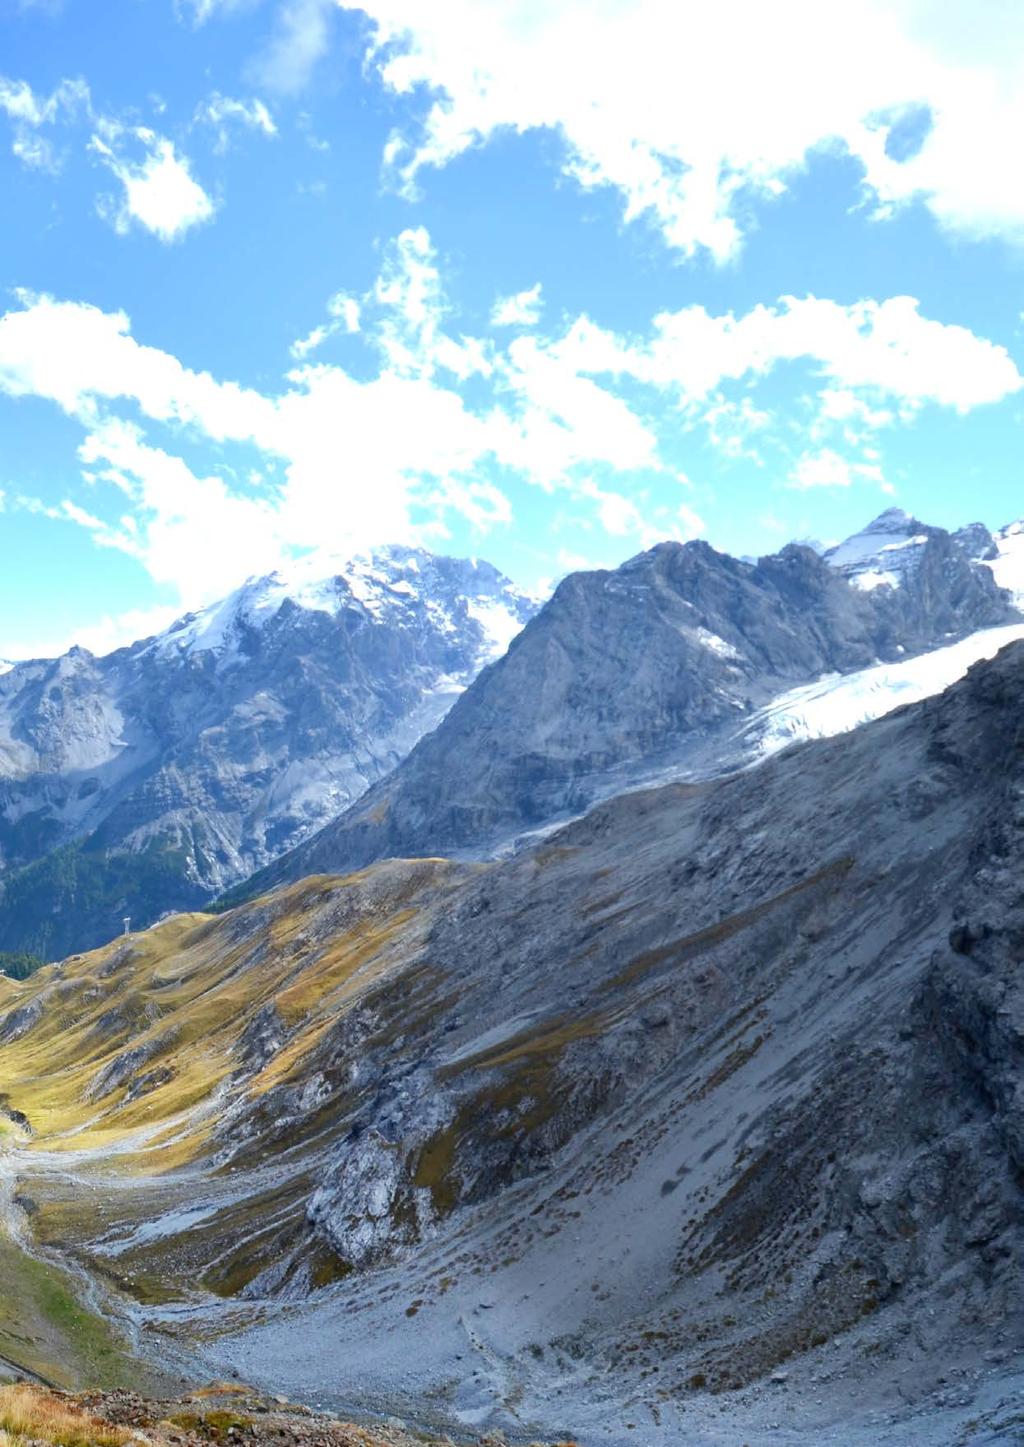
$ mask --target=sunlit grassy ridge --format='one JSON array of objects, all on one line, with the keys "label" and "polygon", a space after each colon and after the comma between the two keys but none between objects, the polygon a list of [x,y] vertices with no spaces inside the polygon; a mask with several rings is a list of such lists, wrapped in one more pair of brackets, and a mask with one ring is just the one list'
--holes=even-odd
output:
[{"label": "sunlit grassy ridge", "polygon": [[[28,1117],[35,1135],[28,1149],[118,1151],[118,1167],[165,1171],[199,1155],[209,1141],[211,1107],[238,1092],[258,1093],[294,1074],[327,1025],[396,966],[406,962],[416,930],[418,898],[452,868],[439,860],[367,871],[341,880],[316,876],[222,917],[183,914],[136,935],[49,968],[25,982],[0,979],[0,1032],[6,1016],[9,1039],[4,1048],[4,1091],[11,1105]],[[245,1062],[242,1041],[248,1024],[271,1009],[288,1043],[270,1067],[239,1079]]]},{"label": "sunlit grassy ridge", "polygon": [[[0,1212],[0,1245],[11,1273],[54,1272],[52,1254],[85,1253],[107,1283],[144,1303],[172,1303],[199,1291],[234,1296],[266,1268],[291,1261],[316,1288],[345,1270],[322,1246],[303,1238],[303,1219],[320,1156],[354,1101],[343,1089],[297,1124],[287,1116],[288,1093],[314,1085],[351,1011],[360,1011],[373,1038],[386,1039],[432,972],[418,960],[429,921],[464,872],[444,860],[388,863],[345,878],[313,877],[224,915],[178,915],[150,929],[50,967],[23,983],[0,978],[0,1032],[4,1063],[0,1101],[0,1152],[12,1150],[28,1217],[9,1206],[7,1232]],[[22,1283],[24,1300],[43,1324],[36,1346],[15,1340],[24,1306],[11,1319],[10,1357],[61,1381],[82,1380],[83,1371],[47,1371],[60,1357],[33,1279]],[[52,1256],[43,1264],[21,1251],[10,1230]],[[113,1381],[114,1352],[101,1375]],[[4,1354],[4,1321],[0,1314],[0,1354]]]}]

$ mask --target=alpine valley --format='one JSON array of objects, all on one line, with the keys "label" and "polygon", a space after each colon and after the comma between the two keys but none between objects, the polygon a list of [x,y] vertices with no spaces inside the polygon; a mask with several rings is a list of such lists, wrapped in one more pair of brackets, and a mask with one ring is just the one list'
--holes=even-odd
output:
[{"label": "alpine valley", "polygon": [[691,1447],[759,1443],[988,1447],[1022,1440],[1024,1313],[1024,726],[1024,529],[943,531],[891,510],[833,549],[796,545],[751,562],[696,544],[663,543],[616,569],[570,575],[540,609],[488,566],[394,548],[331,574],[265,578],[159,636],[112,655],[16,664],[2,676],[5,845],[4,947],[64,956],[22,979],[0,976],[0,1373],[163,1395],[212,1377],[436,1439]]}]

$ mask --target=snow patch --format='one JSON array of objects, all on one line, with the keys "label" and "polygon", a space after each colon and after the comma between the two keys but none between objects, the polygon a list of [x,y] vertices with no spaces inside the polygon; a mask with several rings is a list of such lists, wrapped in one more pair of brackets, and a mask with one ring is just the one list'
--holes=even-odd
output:
[{"label": "snow patch", "polygon": [[480,626],[484,634],[486,649],[485,661],[490,662],[504,655],[512,641],[522,630],[523,624],[508,604],[498,599],[481,599],[468,599],[467,606],[469,614]]},{"label": "snow patch", "polygon": [[995,541],[998,554],[997,558],[985,563],[991,570],[997,585],[1006,589],[1012,594],[1015,604],[1019,607],[1024,607],[1024,519],[1010,524],[995,535]]},{"label": "snow patch", "polygon": [[733,660],[741,659],[742,655],[733,645],[713,632],[699,625],[695,632],[699,643],[710,651],[721,657]]},{"label": "snow patch", "polygon": [[218,667],[225,667],[238,657],[244,630],[264,627],[289,603],[303,610],[335,617],[355,606],[376,623],[410,617],[409,609],[418,604],[428,613],[433,626],[450,635],[459,633],[452,609],[461,610],[462,601],[483,630],[487,644],[482,663],[500,656],[522,626],[530,601],[491,568],[471,563],[463,564],[464,574],[455,586],[449,571],[451,562],[412,548],[382,547],[369,554],[343,558],[323,552],[312,553],[264,577],[251,579],[224,599],[177,621],[149,646],[162,656],[212,652],[218,655]]},{"label": "snow patch", "polygon": [[879,515],[863,530],[831,548],[824,554],[826,561],[850,580],[853,585],[866,591],[882,586],[897,588],[917,569],[923,548],[927,545],[929,534],[911,517],[901,509],[891,508]]},{"label": "snow patch", "polygon": [[1024,638],[1024,623],[980,631],[954,644],[900,662],[880,664],[847,675],[831,674],[782,694],[754,715],[745,731],[752,742],[758,760],[775,753],[795,742],[839,735],[904,705],[938,694],[964,676],[973,663],[991,658],[1008,643]]},{"label": "snow patch", "polygon": [[877,568],[870,568],[865,571],[857,574],[851,578],[851,585],[862,591],[870,591],[883,586],[898,588],[902,580],[900,576],[895,573]]}]

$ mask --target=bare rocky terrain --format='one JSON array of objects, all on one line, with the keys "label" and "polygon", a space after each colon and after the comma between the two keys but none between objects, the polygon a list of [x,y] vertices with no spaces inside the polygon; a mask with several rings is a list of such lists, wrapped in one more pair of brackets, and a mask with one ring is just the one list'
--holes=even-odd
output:
[{"label": "bare rocky terrain", "polygon": [[[174,1398],[147,1398],[126,1390],[94,1391],[72,1394],[34,1386],[0,1387],[0,1434],[4,1447],[179,1447],[206,1447],[210,1444],[249,1444],[253,1447],[457,1447],[452,1438],[410,1432],[398,1419],[369,1426],[343,1422],[335,1417],[235,1383],[215,1382]],[[461,1447],[502,1447],[501,1435],[465,1440]],[[25,1431],[11,1432],[10,1423],[22,1423]],[[577,1447],[571,1443],[560,1443],[552,1447]]]},{"label": "bare rocky terrain", "polygon": [[198,1353],[207,1374],[229,1374],[342,1415],[395,1414],[425,1429],[601,1443],[997,1443],[1021,1441],[1022,1235],[1021,1231],[1024,902],[1024,645],[1014,644],[943,694],[834,739],[800,745],[745,773],[620,795],[515,858],[485,864],[394,861],[346,878],[316,876],[216,918],[191,915],[0,989],[12,1218],[29,1251],[84,1272],[147,1359]]}]

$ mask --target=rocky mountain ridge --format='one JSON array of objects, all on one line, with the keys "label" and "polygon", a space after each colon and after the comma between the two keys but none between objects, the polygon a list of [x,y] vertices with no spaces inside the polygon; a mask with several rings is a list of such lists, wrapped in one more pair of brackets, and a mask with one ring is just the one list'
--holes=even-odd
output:
[{"label": "rocky mountain ridge", "polygon": [[309,873],[360,868],[378,857],[492,850],[669,767],[698,775],[740,765],[746,756],[745,725],[757,710],[795,685],[921,654],[976,632],[1020,620],[1021,615],[986,563],[978,560],[973,528],[957,536],[891,512],[882,515],[847,551],[876,578],[879,553],[895,546],[903,560],[897,573],[889,563],[886,583],[866,585],[864,571],[850,576],[843,551],[825,557],[797,544],[750,564],[717,552],[704,542],[659,545],[612,572],[578,573],[566,579],[501,659],[483,672],[437,728],[390,774],[320,833],[260,873],[246,889],[259,890]]},{"label": "rocky mountain ridge", "polygon": [[485,854],[666,769],[701,774],[737,766],[759,751],[750,729],[763,709],[796,689],[946,648],[966,635],[988,637],[1020,617],[1015,528],[993,537],[979,523],[951,534],[891,509],[824,559],[797,544],[753,563],[732,559],[703,544],[661,546],[609,574],[579,574],[565,580],[522,645],[482,677],[450,719],[445,712],[488,659],[496,659],[536,607],[490,568],[396,548],[326,573],[316,559],[244,586],[225,600],[103,660],[76,649],[57,661],[18,664],[0,677],[0,949],[55,955],[111,937],[125,915],[142,925],[170,909],[197,906],[264,867],[250,892],[311,870],[349,868],[389,855],[452,851]]}]

